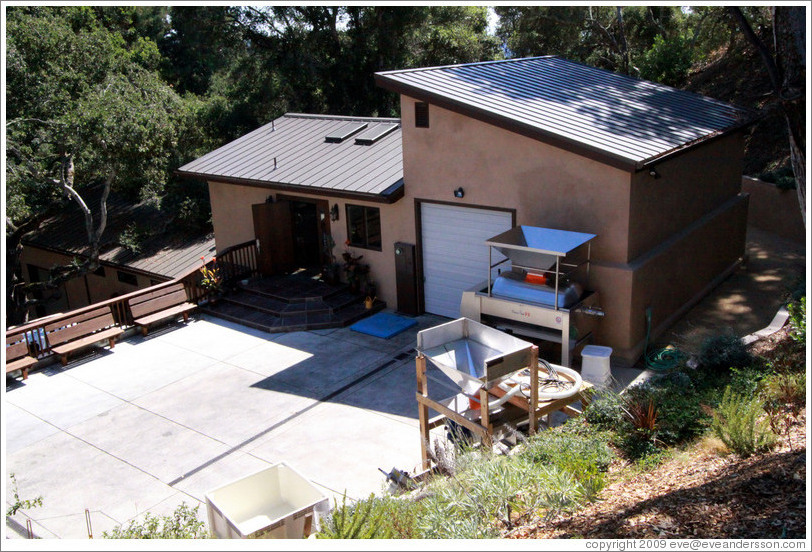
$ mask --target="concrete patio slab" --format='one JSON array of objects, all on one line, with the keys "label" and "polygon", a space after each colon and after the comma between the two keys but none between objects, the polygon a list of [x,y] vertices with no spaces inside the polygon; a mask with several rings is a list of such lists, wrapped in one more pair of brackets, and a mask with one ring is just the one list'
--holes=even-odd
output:
[{"label": "concrete patio slab", "polygon": [[8,402],[3,408],[6,425],[5,444],[4,450],[8,453],[12,453],[48,437],[60,431],[58,427],[46,422],[26,411]]},{"label": "concrete patio slab", "polygon": [[219,363],[150,394],[138,398],[134,404],[229,445],[234,446],[240,443],[313,403],[313,399],[301,396],[294,390],[277,383],[273,389],[259,385],[265,380],[255,373],[223,363]]},{"label": "concrete patio slab", "polygon": [[420,462],[420,452],[416,420],[409,423],[395,423],[389,418],[367,410],[340,404],[324,403],[271,434],[261,443],[250,449],[251,454],[267,460],[283,459],[311,480],[341,497],[346,491],[348,497],[356,499],[380,492],[385,486],[385,478],[377,468],[388,470],[394,467],[415,472]]},{"label": "concrete patio slab", "polygon": [[[43,371],[32,374],[20,388],[6,394],[6,401],[23,409],[42,420],[62,429],[67,429],[76,424],[91,418],[110,409],[125,404],[122,400],[106,392],[71,377],[67,371],[63,377],[54,377]],[[63,399],[70,396],[69,402]]]},{"label": "concrete patio slab", "polygon": [[[61,432],[6,457],[7,472],[15,472],[20,496],[32,498],[42,495],[43,505],[26,512],[47,529],[63,538],[87,538],[84,521],[65,529],[61,518],[83,514],[85,509],[102,512],[120,524],[157,504],[177,492],[150,475],[124,462],[112,455],[65,432]],[[11,489],[7,489],[6,503],[12,503]]]},{"label": "concrete patio slab", "polygon": [[[230,447],[224,443],[151,412],[130,404],[125,404],[71,428],[70,433],[85,442],[107,452],[122,461],[167,484],[210,459],[226,452]],[[160,453],[171,450],[171,454]]]},{"label": "concrete patio slab", "polygon": [[[131,401],[179,380],[217,362],[215,359],[195,353],[163,340],[152,341],[153,336],[146,340],[140,336],[134,336],[130,340],[117,345],[114,355],[105,356],[92,362],[68,368],[71,377],[124,400]],[[139,346],[148,341],[149,347]]]},{"label": "concrete patio slab", "polygon": [[266,460],[240,450],[225,456],[209,464],[202,464],[196,472],[187,476],[175,484],[174,488],[199,501],[204,502],[206,493],[237,479],[252,474],[269,467],[280,460],[271,458]]},{"label": "concrete patio slab", "polygon": [[[418,317],[419,325],[389,340],[363,335],[345,328],[329,332],[263,333],[203,317],[188,324],[172,326],[122,341],[114,350],[72,361],[66,369],[56,365],[35,372],[24,382],[8,380],[5,398],[15,430],[6,434],[7,471],[16,471],[21,497],[44,496],[44,506],[19,513],[7,523],[7,529],[24,534],[26,515],[31,517],[37,536],[86,539],[85,508],[90,511],[95,535],[150,513],[169,514],[184,501],[192,507],[210,490],[281,461],[288,462],[339,502],[345,490],[351,498],[361,498],[386,487],[385,476],[377,469],[419,471],[420,449],[415,392],[415,338],[417,331],[446,320],[435,316]],[[445,398],[456,391],[443,374],[429,366],[430,394]]]},{"label": "concrete patio slab", "polygon": [[268,376],[261,385],[272,390],[279,385],[295,389],[306,396],[313,398],[320,398],[361,374],[368,368],[379,364],[386,354],[372,349],[361,347],[304,332],[296,332],[283,335],[273,342],[255,348],[230,358],[227,362],[258,373],[264,373]]},{"label": "concrete patio slab", "polygon": [[190,322],[182,331],[172,331],[160,337],[163,341],[193,352],[213,359],[222,361],[251,348],[265,343],[275,338],[279,334],[271,334],[210,317],[204,316],[199,320]]}]

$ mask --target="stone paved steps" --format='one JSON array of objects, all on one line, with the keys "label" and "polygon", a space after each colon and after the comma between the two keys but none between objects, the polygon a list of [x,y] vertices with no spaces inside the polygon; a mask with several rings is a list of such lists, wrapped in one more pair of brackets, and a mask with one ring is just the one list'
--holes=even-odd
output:
[{"label": "stone paved steps", "polygon": [[347,326],[386,307],[384,302],[375,300],[371,309],[365,309],[363,295],[352,292],[346,285],[331,285],[309,278],[293,275],[288,277],[259,278],[245,284],[219,298],[216,303],[201,306],[202,311],[217,317],[269,332],[297,331]]}]

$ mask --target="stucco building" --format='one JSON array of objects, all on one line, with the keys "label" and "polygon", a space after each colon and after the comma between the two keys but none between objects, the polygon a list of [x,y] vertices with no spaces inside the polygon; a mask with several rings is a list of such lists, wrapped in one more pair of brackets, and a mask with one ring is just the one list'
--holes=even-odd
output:
[{"label": "stucco building", "polygon": [[[285,240],[296,239],[297,232],[312,234],[298,243],[324,243],[329,234],[341,253],[346,242],[369,263],[379,297],[402,312],[458,316],[461,292],[487,277],[487,239],[518,224],[593,233],[591,287],[599,292],[605,316],[595,333],[595,342],[613,347],[615,356],[632,362],[642,352],[646,329],[645,311],[650,308],[655,335],[737,266],[744,252],[748,197],[740,193],[744,130],[749,113],[732,106],[691,93],[581,65],[554,56],[384,72],[375,75],[378,85],[401,95],[401,120],[287,115],[179,169],[180,174],[208,180],[218,250],[256,238],[256,216],[262,216],[254,205],[283,200],[295,218],[314,221],[298,228],[293,222],[283,220]],[[327,256],[323,248],[308,262],[323,263]]]}]

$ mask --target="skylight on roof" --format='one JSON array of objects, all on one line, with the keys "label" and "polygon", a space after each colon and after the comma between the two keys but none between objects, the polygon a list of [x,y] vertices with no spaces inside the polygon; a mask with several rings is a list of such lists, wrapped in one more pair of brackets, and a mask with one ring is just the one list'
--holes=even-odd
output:
[{"label": "skylight on roof", "polygon": [[367,127],[368,123],[356,122],[350,122],[340,127],[326,136],[324,141],[332,143],[339,143]]},{"label": "skylight on roof", "polygon": [[395,123],[381,123],[383,124],[378,124],[369,128],[355,138],[355,144],[362,145],[371,145],[392,132],[397,129],[399,125]]}]

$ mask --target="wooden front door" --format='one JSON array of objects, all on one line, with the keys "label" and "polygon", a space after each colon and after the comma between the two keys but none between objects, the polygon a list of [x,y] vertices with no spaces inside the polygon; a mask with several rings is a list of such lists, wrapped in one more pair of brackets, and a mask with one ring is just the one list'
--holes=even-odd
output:
[{"label": "wooden front door", "polygon": [[252,207],[255,235],[259,243],[259,269],[262,275],[280,274],[293,268],[295,262],[293,229],[290,203],[285,200],[270,203],[254,204]]}]

